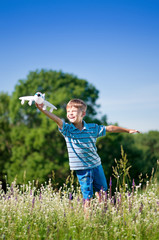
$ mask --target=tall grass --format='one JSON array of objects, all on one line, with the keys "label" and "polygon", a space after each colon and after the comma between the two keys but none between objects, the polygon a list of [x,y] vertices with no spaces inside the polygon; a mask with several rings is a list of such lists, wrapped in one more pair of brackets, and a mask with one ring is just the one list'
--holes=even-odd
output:
[{"label": "tall grass", "polygon": [[[95,196],[91,201],[91,203],[87,210],[87,217],[83,208],[84,203],[79,186],[74,187],[74,183],[73,174],[67,181],[58,191],[52,187],[52,183],[51,179],[47,184],[43,185],[37,189],[36,185],[34,181],[18,186],[14,181],[11,186],[7,185],[7,191],[4,192],[1,185],[0,194],[0,239],[10,240],[19,239],[39,239],[82,240],[86,239],[90,240],[101,239],[108,239],[112,240],[117,239],[139,239],[148,240],[159,239],[159,187],[155,178],[155,177],[146,183],[145,190],[141,189],[142,185],[140,184],[136,186],[133,180],[132,183],[131,192],[124,181],[124,188],[123,185],[123,176],[125,181],[126,176],[123,172],[122,177],[122,185],[116,187],[116,191],[113,195],[111,192],[111,184],[108,192],[101,192],[102,196],[102,200],[100,203]],[[119,174],[121,167],[116,169],[116,173]],[[121,161],[126,161],[123,157]],[[126,170],[128,168],[124,166]]]}]

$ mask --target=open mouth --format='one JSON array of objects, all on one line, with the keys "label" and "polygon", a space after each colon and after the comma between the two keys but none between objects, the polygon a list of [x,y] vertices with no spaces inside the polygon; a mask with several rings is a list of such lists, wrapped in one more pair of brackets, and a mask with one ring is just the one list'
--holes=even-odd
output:
[{"label": "open mouth", "polygon": [[75,117],[68,117],[70,121],[75,119]]}]

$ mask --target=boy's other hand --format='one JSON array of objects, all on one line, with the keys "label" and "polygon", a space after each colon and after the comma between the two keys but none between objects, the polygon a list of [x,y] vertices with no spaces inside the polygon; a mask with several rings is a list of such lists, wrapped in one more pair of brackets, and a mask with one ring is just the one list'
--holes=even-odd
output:
[{"label": "boy's other hand", "polygon": [[141,133],[137,130],[131,129],[129,129],[129,133],[131,134],[136,133]]}]

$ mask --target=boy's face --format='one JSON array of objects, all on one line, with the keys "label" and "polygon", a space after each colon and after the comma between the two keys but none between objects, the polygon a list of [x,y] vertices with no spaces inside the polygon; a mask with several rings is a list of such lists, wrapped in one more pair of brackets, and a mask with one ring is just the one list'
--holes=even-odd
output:
[{"label": "boy's face", "polygon": [[79,108],[72,106],[73,107],[68,107],[67,110],[67,116],[68,120],[72,123],[78,123],[82,122],[83,118],[84,117],[86,113]]}]

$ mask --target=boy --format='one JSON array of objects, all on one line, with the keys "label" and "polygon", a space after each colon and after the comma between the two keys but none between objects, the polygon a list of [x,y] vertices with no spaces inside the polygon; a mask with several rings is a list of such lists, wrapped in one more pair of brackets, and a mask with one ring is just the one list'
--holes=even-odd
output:
[{"label": "boy", "polygon": [[100,202],[100,190],[106,191],[108,187],[104,172],[101,164],[101,160],[98,154],[97,155],[96,140],[97,138],[103,136],[108,132],[119,132],[136,133],[140,132],[136,130],[123,128],[116,126],[111,125],[107,126],[98,125],[93,123],[86,123],[83,119],[86,114],[87,105],[80,99],[73,99],[68,102],[66,109],[67,111],[67,118],[71,124],[66,123],[61,119],[54,114],[42,109],[42,105],[35,104],[40,111],[41,111],[58,125],[60,131],[64,137],[66,141],[69,158],[70,169],[75,171],[77,175],[81,188],[83,198],[88,200],[92,198],[93,194],[93,187],[94,187]]}]

